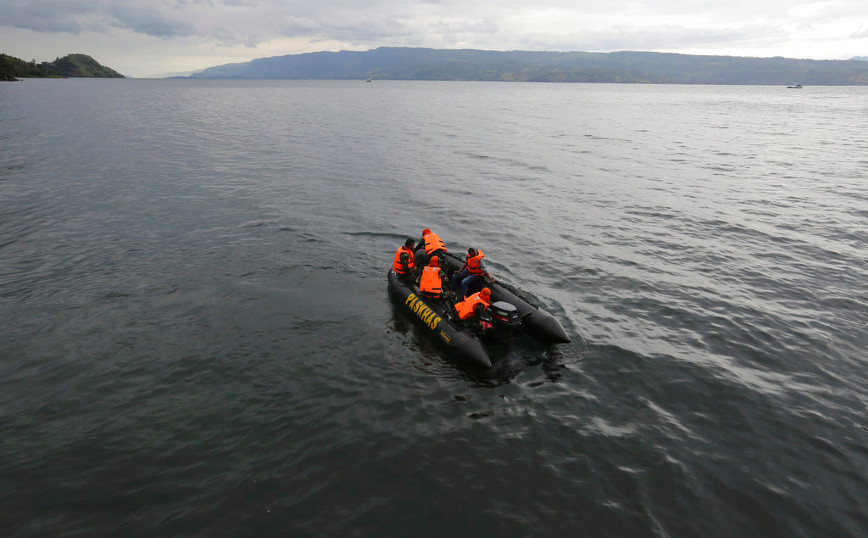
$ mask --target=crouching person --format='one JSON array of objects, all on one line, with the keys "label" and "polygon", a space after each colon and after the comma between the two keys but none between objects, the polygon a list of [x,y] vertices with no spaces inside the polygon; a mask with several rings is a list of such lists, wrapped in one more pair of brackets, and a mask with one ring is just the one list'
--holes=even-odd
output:
[{"label": "crouching person", "polygon": [[423,269],[418,280],[420,291],[423,297],[431,299],[439,299],[443,296],[444,280],[447,276],[440,267],[439,258],[434,255]]},{"label": "crouching person", "polygon": [[455,309],[461,322],[468,326],[476,327],[477,323],[481,320],[483,314],[490,304],[490,288],[484,287],[481,291],[473,294],[455,305]]}]

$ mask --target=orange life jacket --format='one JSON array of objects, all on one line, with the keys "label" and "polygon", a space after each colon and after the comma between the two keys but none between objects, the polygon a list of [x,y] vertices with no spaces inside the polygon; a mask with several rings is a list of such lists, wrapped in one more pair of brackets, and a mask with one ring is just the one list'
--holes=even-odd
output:
[{"label": "orange life jacket", "polygon": [[455,307],[461,320],[466,320],[473,317],[476,305],[482,303],[486,308],[490,304],[481,297],[481,292],[477,292],[463,300],[462,302],[456,304]]},{"label": "orange life jacket", "polygon": [[425,266],[420,281],[420,290],[423,294],[427,294],[439,297],[442,291],[442,280],[440,276],[440,268],[433,266]]},{"label": "orange life jacket", "polygon": [[407,268],[410,269],[414,268],[414,256],[413,252],[409,249],[402,245],[402,246],[398,248],[395,254],[393,265],[393,269],[396,273],[401,274],[405,274],[404,267],[400,259],[401,254],[404,252],[408,253],[409,257],[407,264]]},{"label": "orange life jacket", "polygon": [[439,250],[443,250],[444,252],[447,250],[444,243],[437,234],[431,232],[423,237],[425,244],[425,250],[426,254],[430,256],[432,252]]},{"label": "orange life jacket", "polygon": [[485,257],[481,250],[477,249],[477,255],[473,257],[467,257],[467,267],[469,274],[474,275],[483,275],[484,273],[480,265],[481,260]]}]

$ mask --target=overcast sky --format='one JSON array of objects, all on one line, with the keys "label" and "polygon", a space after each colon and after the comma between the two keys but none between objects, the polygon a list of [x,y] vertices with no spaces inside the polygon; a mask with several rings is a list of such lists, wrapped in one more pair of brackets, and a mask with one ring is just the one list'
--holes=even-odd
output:
[{"label": "overcast sky", "polygon": [[127,76],[142,77],[197,70],[216,65],[278,55],[329,50],[366,50],[382,46],[396,46],[506,50],[594,51],[632,50],[742,56],[837,59],[868,55],[868,0],[328,0],[0,0],[0,52],[27,60],[50,61],[70,53],[84,53]]}]

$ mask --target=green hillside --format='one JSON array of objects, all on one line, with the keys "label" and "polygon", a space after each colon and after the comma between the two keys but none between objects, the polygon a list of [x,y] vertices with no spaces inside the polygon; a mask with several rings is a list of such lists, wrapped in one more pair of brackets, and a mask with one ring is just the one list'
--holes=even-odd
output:
[{"label": "green hillside", "polygon": [[111,69],[100,64],[90,56],[83,54],[70,54],[51,63],[49,69],[65,77],[85,77],[108,78],[125,78],[121,74]]},{"label": "green hillside", "polygon": [[29,62],[4,54],[0,54],[0,80],[11,81],[20,78],[73,77],[104,78],[124,78],[124,76],[110,68],[103,66],[91,57],[84,54],[71,54],[62,58],[58,58],[53,62],[42,62],[38,64],[34,61]]},{"label": "green hillside", "polygon": [[[49,77],[53,74],[40,65],[33,62],[26,62],[17,58],[9,56],[5,54],[0,54],[0,81],[13,81],[20,77]],[[52,76],[61,76],[56,74]]]}]

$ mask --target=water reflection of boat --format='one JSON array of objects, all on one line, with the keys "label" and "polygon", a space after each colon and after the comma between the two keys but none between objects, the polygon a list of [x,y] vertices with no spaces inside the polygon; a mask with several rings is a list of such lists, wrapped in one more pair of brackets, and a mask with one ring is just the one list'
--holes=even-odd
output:
[{"label": "water reflection of boat", "polygon": [[802,87],[802,85],[797,83],[798,84],[795,84],[787,86],[787,88],[792,89],[801,89]]}]

